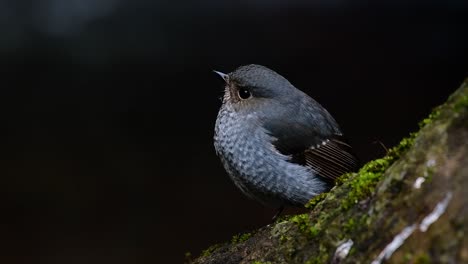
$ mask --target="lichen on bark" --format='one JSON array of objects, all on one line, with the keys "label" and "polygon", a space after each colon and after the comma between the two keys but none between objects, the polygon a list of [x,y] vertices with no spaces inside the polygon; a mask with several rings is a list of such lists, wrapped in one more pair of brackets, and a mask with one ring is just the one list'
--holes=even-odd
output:
[{"label": "lichen on bark", "polygon": [[359,172],[342,176],[335,187],[329,192],[311,200],[307,206],[311,210],[307,213],[283,218],[272,224],[257,230],[253,235],[239,236],[230,243],[218,246],[192,262],[197,263],[377,263],[468,263],[468,197],[465,193],[468,187],[468,80],[449,98],[446,103],[436,108],[427,118],[420,122],[421,129],[403,140],[384,157],[370,162],[363,166]]}]

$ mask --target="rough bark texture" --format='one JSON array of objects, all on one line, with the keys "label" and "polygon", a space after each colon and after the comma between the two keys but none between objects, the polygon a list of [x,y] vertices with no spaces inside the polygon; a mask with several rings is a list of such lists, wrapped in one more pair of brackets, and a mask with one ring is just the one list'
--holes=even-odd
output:
[{"label": "rough bark texture", "polygon": [[233,263],[468,263],[468,79],[443,105],[436,108],[428,118],[422,121],[420,131],[403,140],[384,157],[366,164],[358,173],[343,176],[337,186],[328,193],[313,199],[308,205],[311,209],[309,213],[282,219],[251,234],[246,234],[234,237],[233,242],[214,246],[204,252],[194,263],[226,264]]}]

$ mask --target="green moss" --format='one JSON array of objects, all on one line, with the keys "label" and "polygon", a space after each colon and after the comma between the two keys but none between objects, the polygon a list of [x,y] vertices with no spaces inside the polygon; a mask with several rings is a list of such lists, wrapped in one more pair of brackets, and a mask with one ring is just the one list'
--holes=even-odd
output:
[{"label": "green moss", "polygon": [[464,109],[468,108],[468,95],[464,95],[454,104],[453,109],[457,112],[459,112]]},{"label": "green moss", "polygon": [[315,208],[315,207],[318,203],[322,201],[327,197],[328,193],[321,193],[310,200],[305,206],[307,209],[311,209]]},{"label": "green moss", "polygon": [[[252,233],[246,233],[242,234],[238,234],[233,236],[231,240],[231,244],[236,244],[241,243],[249,239],[252,235]],[[218,243],[220,244],[215,244],[206,249],[202,251],[201,256],[203,257],[207,257],[209,256],[218,249],[225,244]]]},{"label": "green moss", "polygon": [[[367,164],[359,171],[358,175],[351,180],[348,184],[351,186],[350,190],[346,199],[342,201],[341,208],[347,210],[352,207],[357,203],[364,198],[369,196],[374,190],[376,185],[379,181],[385,169],[382,169],[389,166],[388,160],[382,159],[375,160]],[[381,170],[372,170],[378,167],[382,167]]]},{"label": "green moss", "polygon": [[389,160],[393,163],[393,162],[401,157],[405,152],[411,148],[418,133],[414,132],[407,137],[402,139],[398,145],[390,149],[386,157]]},{"label": "green moss", "polygon": [[407,263],[411,263],[412,258],[413,260],[413,255],[410,253],[405,253],[403,257],[403,258],[406,264]]},{"label": "green moss", "polygon": [[350,174],[346,174],[340,177],[340,181],[345,183],[351,187],[347,197],[342,202],[341,207],[343,210],[347,210],[353,207],[357,203],[363,199],[370,196],[374,191],[377,184],[380,180],[383,174],[387,169],[391,165],[412,146],[417,135],[417,133],[411,133],[409,137],[405,138],[396,146],[390,149],[385,157],[371,161],[366,164],[360,169],[358,173]]},{"label": "green moss", "polygon": [[422,128],[427,125],[429,124],[440,115],[441,106],[434,108],[427,118],[424,119],[418,123],[419,127]]},{"label": "green moss", "polygon": [[272,264],[272,262],[268,261],[267,262],[257,261],[253,261],[252,264]]},{"label": "green moss", "polygon": [[314,257],[307,260],[306,263],[307,264],[318,264],[329,263],[330,261],[330,257],[328,253],[327,248],[320,244],[319,249],[318,255]]},{"label": "green moss", "polygon": [[307,264],[319,264],[328,263],[329,261],[328,256],[321,257],[319,256],[320,257],[315,257],[310,259],[305,262]]},{"label": "green moss", "polygon": [[418,264],[429,264],[431,263],[431,259],[430,256],[425,253],[422,253],[415,258],[413,263]]},{"label": "green moss", "polygon": [[348,233],[355,229],[357,221],[355,220],[353,219],[355,218],[350,218],[344,225],[343,227],[344,231]]},{"label": "green moss", "polygon": [[209,256],[223,245],[221,244],[215,244],[206,249],[202,251],[201,256],[203,257],[207,257]]},{"label": "green moss", "polygon": [[343,184],[353,177],[354,175],[355,177],[356,173],[347,173],[345,174],[344,174],[335,180],[335,185],[338,186],[342,185]]},{"label": "green moss", "polygon": [[305,235],[309,238],[313,238],[313,237],[317,236],[320,230],[317,226],[313,225],[311,225],[311,222],[308,214],[300,214],[294,216],[290,218],[290,222],[291,222],[297,225],[298,229]]},{"label": "green moss", "polygon": [[283,234],[284,235],[280,235],[279,240],[281,243],[284,243],[289,240],[289,237]]},{"label": "green moss", "polygon": [[353,180],[349,182],[351,188],[347,198],[343,200],[341,205],[342,209],[346,210],[352,207],[361,200],[366,197],[370,196],[373,192],[382,175],[385,170],[384,167],[389,167],[389,161],[385,159],[379,159],[368,163],[369,167],[382,167],[382,169],[377,171],[369,170],[365,167],[358,174]]},{"label": "green moss", "polygon": [[236,244],[241,243],[249,239],[252,235],[251,233],[245,233],[243,234],[238,234],[233,236],[231,240],[232,245],[233,244]]}]

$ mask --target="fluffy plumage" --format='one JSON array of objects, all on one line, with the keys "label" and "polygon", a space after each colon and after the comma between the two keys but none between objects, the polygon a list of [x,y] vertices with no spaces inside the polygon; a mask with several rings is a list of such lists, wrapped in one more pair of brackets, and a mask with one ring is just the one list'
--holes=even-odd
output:
[{"label": "fluffy plumage", "polygon": [[223,76],[226,82],[224,99],[216,121],[214,143],[216,151],[231,178],[244,194],[268,206],[281,207],[288,205],[303,205],[314,196],[331,188],[335,179],[344,173],[357,170],[358,162],[352,151],[351,145],[347,144],[335,120],[322,106],[306,94],[296,88],[286,79],[272,70],[260,65],[248,65],[240,67],[233,72]]}]

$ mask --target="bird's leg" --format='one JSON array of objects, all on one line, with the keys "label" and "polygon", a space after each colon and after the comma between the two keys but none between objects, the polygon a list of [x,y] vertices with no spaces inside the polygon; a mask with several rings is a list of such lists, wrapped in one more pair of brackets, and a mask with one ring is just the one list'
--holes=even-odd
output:
[{"label": "bird's leg", "polygon": [[280,215],[284,209],[284,206],[280,206],[282,207],[279,207],[275,215],[273,216],[272,221],[273,222],[275,222]]}]

